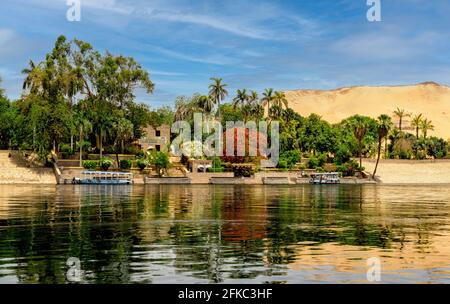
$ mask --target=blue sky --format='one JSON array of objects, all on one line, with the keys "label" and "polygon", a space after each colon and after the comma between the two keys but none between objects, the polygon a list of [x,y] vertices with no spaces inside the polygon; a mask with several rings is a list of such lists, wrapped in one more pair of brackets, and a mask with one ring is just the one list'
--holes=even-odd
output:
[{"label": "blue sky", "polygon": [[302,89],[331,89],[344,86],[365,85],[396,85],[433,81],[450,85],[450,0],[382,0],[382,22],[371,23],[365,18],[368,7],[365,0],[221,0],[81,0],[82,22],[68,22],[66,18],[66,0],[16,0],[1,2],[0,7],[0,76],[9,98],[18,98],[23,78],[20,73],[30,59],[40,61],[51,48],[57,36],[63,34],[70,39],[77,38],[90,42],[95,48],[134,57],[149,71],[156,86],[153,96],[138,92],[138,99],[155,107],[172,104],[177,95],[189,95],[195,92],[206,93],[210,77],[223,77],[232,93],[239,87],[261,91],[269,86],[277,90]]}]

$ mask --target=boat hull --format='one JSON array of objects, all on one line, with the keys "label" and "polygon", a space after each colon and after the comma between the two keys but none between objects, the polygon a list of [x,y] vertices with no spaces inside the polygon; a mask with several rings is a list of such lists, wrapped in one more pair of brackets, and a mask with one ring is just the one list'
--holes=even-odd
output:
[{"label": "boat hull", "polygon": [[92,180],[86,179],[88,180],[81,180],[74,182],[74,184],[89,185],[131,185],[132,183],[132,181],[128,180],[115,180],[111,181],[103,180]]}]

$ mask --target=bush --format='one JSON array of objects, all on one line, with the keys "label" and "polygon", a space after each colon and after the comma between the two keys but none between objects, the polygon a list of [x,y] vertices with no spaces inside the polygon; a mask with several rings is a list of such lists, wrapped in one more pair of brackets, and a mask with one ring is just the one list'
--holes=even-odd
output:
[{"label": "bush", "polygon": [[319,162],[318,158],[317,158],[313,156],[311,157],[310,157],[308,161],[307,166],[310,169],[314,169],[318,167],[319,167]]},{"label": "bush", "polygon": [[341,165],[339,165],[336,167],[337,171],[341,173],[344,177],[348,177],[355,176],[356,172],[365,170],[359,166],[359,163],[353,160],[351,160],[346,163]]},{"label": "bush", "polygon": [[87,160],[83,162],[83,167],[88,170],[95,170],[98,166],[98,161],[91,160]]},{"label": "bush", "polygon": [[322,167],[318,167],[314,170],[319,173],[324,173],[325,171]]},{"label": "bush", "polygon": [[127,154],[133,155],[137,155],[141,150],[134,146],[126,146],[124,150],[124,153]]},{"label": "bush", "polygon": [[149,162],[145,159],[138,159],[136,163],[139,169],[142,171],[149,165]]},{"label": "bush", "polygon": [[145,156],[145,152],[141,150],[139,151],[135,154],[136,158],[144,158]]},{"label": "bush", "polygon": [[[301,155],[300,151],[296,150],[290,150],[292,151],[288,151],[281,154],[278,168],[288,168],[290,169],[294,167],[301,159]],[[280,166],[280,163],[283,162],[282,166]],[[286,166],[284,164],[285,162]]]},{"label": "bush", "polygon": [[318,160],[318,165],[319,167],[323,167],[327,162],[328,158],[327,154],[323,153],[319,155]]},{"label": "bush", "polygon": [[164,152],[160,151],[154,151],[150,156],[150,164],[152,164],[156,168],[158,175],[158,176],[162,176],[162,170],[167,170],[170,166],[170,162],[168,154]]},{"label": "bush", "polygon": [[124,170],[128,170],[131,169],[132,165],[132,161],[130,160],[120,160],[120,169]]},{"label": "bush", "polygon": [[284,159],[280,159],[279,163],[278,164],[278,168],[283,169],[288,169],[289,165],[288,167],[288,161]]},{"label": "bush", "polygon": [[335,155],[334,161],[337,165],[341,165],[346,163],[347,162],[351,159],[352,154],[349,148],[345,145],[340,145]]},{"label": "bush", "polygon": [[224,167],[223,167],[221,159],[218,157],[214,157],[212,161],[212,168],[208,168],[207,171],[208,172],[217,173],[224,172]]},{"label": "bush", "polygon": [[233,168],[234,176],[237,177],[252,177],[255,173],[254,167],[253,165],[249,165],[242,164],[238,165],[234,165]]},{"label": "bush", "polygon": [[100,160],[100,163],[99,164],[101,169],[105,171],[109,171],[107,170],[113,165],[113,161],[111,159],[104,157]]}]

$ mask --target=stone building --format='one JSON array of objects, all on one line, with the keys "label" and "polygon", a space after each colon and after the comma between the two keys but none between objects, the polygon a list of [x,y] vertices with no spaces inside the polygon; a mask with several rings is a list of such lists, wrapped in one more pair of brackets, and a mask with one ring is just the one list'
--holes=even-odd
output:
[{"label": "stone building", "polygon": [[156,128],[149,126],[145,129],[145,133],[144,137],[139,140],[139,144],[144,151],[168,151],[170,146],[170,139],[171,131],[169,125],[163,125]]}]

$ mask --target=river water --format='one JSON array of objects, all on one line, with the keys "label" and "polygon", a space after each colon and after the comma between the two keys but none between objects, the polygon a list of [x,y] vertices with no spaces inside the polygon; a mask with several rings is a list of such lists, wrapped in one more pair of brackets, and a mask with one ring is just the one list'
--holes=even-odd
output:
[{"label": "river water", "polygon": [[378,185],[354,186],[314,186],[308,185],[286,186],[74,186],[6,186],[0,186],[0,283],[310,283],[370,283],[378,278],[383,283],[450,283],[450,189],[449,185],[433,186],[382,186]]}]

